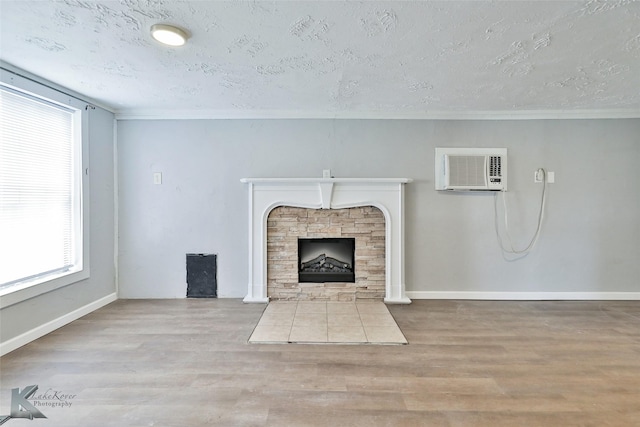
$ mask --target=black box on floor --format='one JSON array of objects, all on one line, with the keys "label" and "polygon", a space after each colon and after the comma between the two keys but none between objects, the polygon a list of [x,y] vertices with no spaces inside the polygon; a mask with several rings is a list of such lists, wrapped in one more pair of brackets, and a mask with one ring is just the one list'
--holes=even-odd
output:
[{"label": "black box on floor", "polygon": [[187,285],[187,298],[217,298],[217,254],[186,254]]}]

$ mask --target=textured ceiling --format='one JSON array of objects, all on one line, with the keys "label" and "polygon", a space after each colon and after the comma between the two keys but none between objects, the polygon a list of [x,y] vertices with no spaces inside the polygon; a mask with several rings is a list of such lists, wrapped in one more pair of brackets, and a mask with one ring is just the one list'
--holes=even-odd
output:
[{"label": "textured ceiling", "polygon": [[[443,113],[543,111],[594,111],[640,113],[640,2],[616,0],[608,1],[212,1],[136,0],[105,1],[75,0],[54,1],[0,0],[0,59],[89,97],[125,115],[185,112],[217,116],[324,117],[330,116],[407,117]],[[173,23],[188,29],[192,37],[182,48],[165,48],[151,39],[148,28],[155,23]]]}]

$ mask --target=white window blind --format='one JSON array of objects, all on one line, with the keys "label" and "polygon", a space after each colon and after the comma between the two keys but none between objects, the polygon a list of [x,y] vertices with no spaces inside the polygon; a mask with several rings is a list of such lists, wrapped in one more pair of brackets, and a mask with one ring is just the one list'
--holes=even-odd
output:
[{"label": "white window blind", "polygon": [[74,110],[2,87],[0,91],[0,287],[71,270],[81,261],[81,249],[77,236],[80,220],[79,163],[77,145],[74,136]]}]

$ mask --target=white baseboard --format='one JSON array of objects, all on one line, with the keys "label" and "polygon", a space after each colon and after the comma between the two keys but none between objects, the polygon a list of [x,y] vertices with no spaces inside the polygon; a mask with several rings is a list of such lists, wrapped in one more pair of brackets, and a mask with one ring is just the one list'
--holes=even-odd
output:
[{"label": "white baseboard", "polygon": [[486,292],[464,291],[407,291],[406,294],[410,299],[435,299],[468,300],[640,300],[640,292]]},{"label": "white baseboard", "polygon": [[117,293],[113,293],[62,316],[15,337],[4,342],[0,343],[0,356],[4,355],[45,335],[102,307],[118,299]]},{"label": "white baseboard", "polygon": [[407,297],[393,298],[386,298],[385,296],[384,300],[384,304],[409,304],[411,303],[411,299]]},{"label": "white baseboard", "polygon": [[244,303],[267,303],[269,302],[269,298],[258,298],[246,296],[243,300]]}]

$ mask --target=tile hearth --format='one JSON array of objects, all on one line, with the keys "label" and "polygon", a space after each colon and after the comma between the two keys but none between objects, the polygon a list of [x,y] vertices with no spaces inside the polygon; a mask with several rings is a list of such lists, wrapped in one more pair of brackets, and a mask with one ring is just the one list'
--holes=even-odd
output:
[{"label": "tile hearth", "polygon": [[408,344],[406,339],[383,302],[354,302],[310,301],[274,301],[269,303],[249,340],[250,343],[314,343],[357,344]]}]

